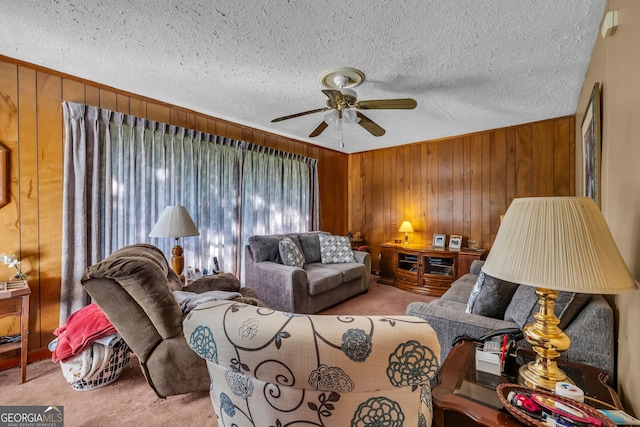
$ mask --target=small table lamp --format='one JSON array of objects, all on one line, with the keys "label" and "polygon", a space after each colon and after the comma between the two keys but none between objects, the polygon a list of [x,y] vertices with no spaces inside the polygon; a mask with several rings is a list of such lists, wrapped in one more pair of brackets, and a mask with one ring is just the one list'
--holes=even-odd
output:
[{"label": "small table lamp", "polygon": [[410,222],[411,221],[403,221],[400,228],[399,229],[400,232],[404,232],[404,244],[408,246],[409,237],[408,233],[413,232],[414,232],[414,230]]},{"label": "small table lamp", "polygon": [[150,232],[148,237],[171,237],[176,239],[176,244],[172,250],[170,263],[172,268],[180,277],[184,268],[183,248],[178,245],[178,238],[188,236],[198,236],[199,232],[191,218],[187,210],[184,206],[167,206]]},{"label": "small table lamp", "polygon": [[558,327],[559,321],[554,312],[555,301],[559,291],[596,294],[616,294],[637,290],[637,286],[614,241],[607,224],[600,210],[591,198],[579,197],[540,197],[515,199],[508,208],[486,261],[482,269],[487,275],[507,281],[535,287],[540,310],[534,315],[535,321],[523,328],[524,335],[536,354],[535,360],[521,367],[519,373],[519,383],[526,386],[554,391],[556,382],[567,381],[567,375],[557,367],[556,358],[570,347],[570,338]]}]

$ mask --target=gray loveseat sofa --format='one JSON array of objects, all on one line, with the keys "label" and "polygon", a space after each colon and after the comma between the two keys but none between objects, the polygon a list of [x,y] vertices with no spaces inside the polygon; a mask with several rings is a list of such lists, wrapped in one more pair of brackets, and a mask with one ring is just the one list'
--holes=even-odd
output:
[{"label": "gray loveseat sofa", "polygon": [[[371,264],[369,252],[353,251],[354,262],[322,263],[319,235],[331,236],[330,232],[313,232],[255,236],[250,237],[248,244],[245,248],[245,285],[254,289],[262,301],[269,307],[273,309],[295,313],[312,314],[343,301],[368,290]],[[300,267],[284,265],[280,252],[280,241],[286,237],[290,238],[304,255],[304,265]]]},{"label": "gray loveseat sofa", "polygon": [[[406,313],[427,320],[437,333],[441,346],[441,360],[445,360],[456,337],[460,335],[479,337],[491,330],[516,327],[521,329],[534,320],[533,315],[538,309],[535,287],[522,286],[485,276],[483,285],[472,307],[471,314],[466,312],[468,302],[484,261],[473,261],[469,274],[463,276],[454,282],[449,290],[440,298],[429,303],[413,302],[407,306]],[[560,292],[554,310],[560,321],[559,325],[571,339],[571,345],[568,351],[562,353],[561,358],[594,366],[604,371],[609,377],[609,381],[613,381],[615,361],[614,348],[614,326],[613,311],[603,296]],[[520,340],[518,346],[524,348],[532,348],[525,340]]]}]

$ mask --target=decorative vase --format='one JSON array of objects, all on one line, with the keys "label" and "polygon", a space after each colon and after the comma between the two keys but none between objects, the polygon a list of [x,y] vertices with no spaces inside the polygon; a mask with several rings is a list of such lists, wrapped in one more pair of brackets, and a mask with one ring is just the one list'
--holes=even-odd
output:
[{"label": "decorative vase", "polygon": [[10,281],[17,281],[21,280],[28,281],[28,276],[25,274],[21,272],[18,272],[12,276],[9,280]]}]

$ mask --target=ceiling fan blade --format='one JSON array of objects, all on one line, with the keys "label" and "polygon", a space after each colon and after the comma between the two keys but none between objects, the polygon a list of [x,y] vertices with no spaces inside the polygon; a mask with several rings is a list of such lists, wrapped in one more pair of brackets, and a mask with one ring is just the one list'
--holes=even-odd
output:
[{"label": "ceiling fan blade", "polygon": [[355,104],[354,107],[360,109],[412,109],[416,107],[417,103],[414,99],[408,98],[401,98],[399,99],[371,100],[360,101]]},{"label": "ceiling fan blade", "polygon": [[385,130],[377,124],[367,117],[358,111],[356,113],[360,120],[358,124],[368,131],[374,136],[378,137],[385,134]]},{"label": "ceiling fan blade", "polygon": [[326,108],[321,108],[313,110],[298,113],[286,116],[281,117],[271,120],[271,122],[277,122],[285,120],[302,116],[319,112],[327,111],[325,110],[329,109],[325,107]]},{"label": "ceiling fan blade", "polygon": [[329,99],[330,103],[327,104],[331,106],[331,107],[335,107],[339,103],[343,101],[343,97],[342,93],[338,90],[328,89],[323,89],[322,91]]},{"label": "ceiling fan blade", "polygon": [[315,137],[321,134],[328,126],[328,124],[324,121],[322,121],[311,133],[309,136],[310,137]]}]

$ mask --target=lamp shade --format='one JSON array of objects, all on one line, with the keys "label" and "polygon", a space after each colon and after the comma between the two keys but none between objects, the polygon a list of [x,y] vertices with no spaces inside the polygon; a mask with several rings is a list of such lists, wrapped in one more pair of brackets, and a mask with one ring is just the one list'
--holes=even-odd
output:
[{"label": "lamp shade", "polygon": [[404,233],[410,232],[414,232],[414,230],[410,222],[411,221],[403,221],[399,229],[400,232],[406,232]]},{"label": "lamp shade", "polygon": [[482,269],[487,274],[496,278],[520,284],[560,291],[597,294],[617,294],[636,290],[637,286],[617,247],[602,213],[591,198],[581,197],[539,197],[514,199],[505,215],[486,261]]},{"label": "lamp shade", "polygon": [[176,238],[187,236],[196,236],[200,234],[189,214],[187,210],[184,206],[167,206],[162,213],[149,234],[149,237],[169,237]]}]

